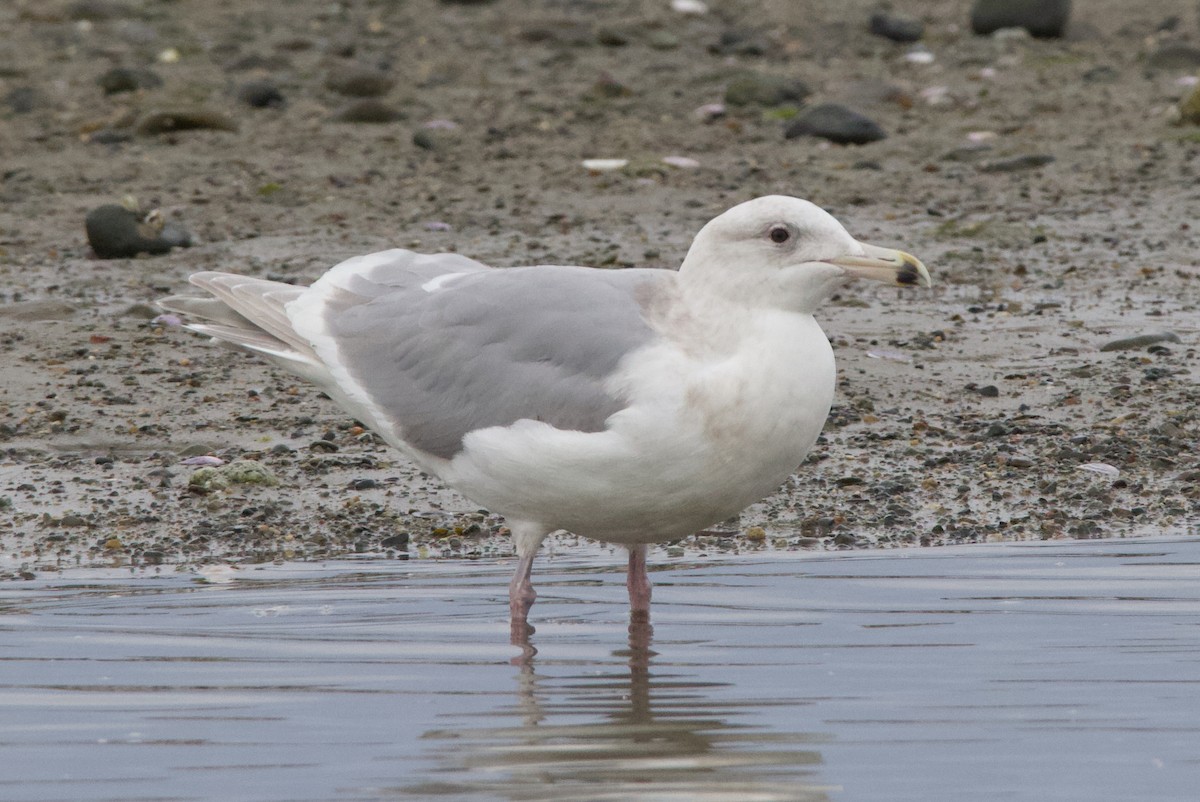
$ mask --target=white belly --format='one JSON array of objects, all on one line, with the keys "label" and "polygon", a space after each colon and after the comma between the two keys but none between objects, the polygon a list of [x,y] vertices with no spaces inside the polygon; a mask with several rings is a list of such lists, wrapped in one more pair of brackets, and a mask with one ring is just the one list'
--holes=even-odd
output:
[{"label": "white belly", "polygon": [[663,541],[691,533],[727,518],[777,489],[805,457],[823,428],[833,397],[835,373],[832,349],[812,316],[771,311],[733,324],[739,344],[716,353],[686,354],[668,342],[642,351],[622,364],[617,388],[632,400],[629,407],[610,418],[608,430],[595,433],[564,431],[530,420],[473,432],[465,439],[465,449],[438,473],[470,498],[509,518],[612,542],[629,543]]}]

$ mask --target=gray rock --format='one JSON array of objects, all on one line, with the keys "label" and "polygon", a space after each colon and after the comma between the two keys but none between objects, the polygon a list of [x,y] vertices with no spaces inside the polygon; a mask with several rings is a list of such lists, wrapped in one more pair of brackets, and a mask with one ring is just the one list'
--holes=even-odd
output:
[{"label": "gray rock", "polygon": [[202,107],[178,107],[150,111],[137,122],[136,129],[139,134],[151,135],[191,130],[217,130],[233,132],[237,130],[237,125],[233,118],[223,112]]},{"label": "gray rock", "polygon": [[1086,83],[1113,83],[1117,81],[1120,75],[1119,71],[1115,68],[1109,65],[1098,65],[1087,70],[1082,76],[1082,80]]},{"label": "gray rock", "polygon": [[1200,47],[1181,42],[1169,42],[1161,45],[1148,56],[1147,63],[1150,68],[1170,70],[1190,70],[1200,66]]},{"label": "gray rock", "polygon": [[273,82],[259,79],[246,82],[239,86],[236,93],[238,100],[254,108],[270,108],[281,107],[286,104],[283,94]]},{"label": "gray rock", "polygon": [[377,97],[385,94],[392,88],[394,81],[390,75],[372,67],[352,65],[337,65],[328,72],[325,82],[325,87],[339,94],[352,97]]},{"label": "gray rock", "polygon": [[131,6],[126,3],[115,0],[76,0],[67,8],[67,14],[70,19],[80,21],[99,22],[134,16],[134,11]]},{"label": "gray rock", "polygon": [[970,15],[971,28],[976,34],[987,35],[1004,28],[1023,28],[1034,36],[1044,38],[1062,37],[1069,19],[1071,8],[1071,0],[975,0]]},{"label": "gray rock", "polygon": [[89,212],[85,219],[85,227],[89,243],[97,256],[103,259],[131,258],[140,254],[160,254],[169,252],[173,247],[187,247],[191,245],[191,234],[176,226],[165,223],[155,216],[144,216],[119,205],[111,204],[98,207]]},{"label": "gray rock", "polygon": [[404,119],[405,115],[400,111],[377,99],[371,98],[365,98],[349,104],[335,114],[332,119],[336,122],[372,124],[385,124]]},{"label": "gray rock", "polygon": [[919,41],[924,33],[924,22],[913,16],[883,11],[872,13],[869,23],[869,29],[872,34],[883,37],[896,42],[907,43]]},{"label": "gray rock", "polygon": [[725,55],[758,56],[764,55],[769,48],[765,39],[756,32],[743,29],[731,28],[722,32],[717,41],[709,46],[709,51],[715,54]]},{"label": "gray rock", "polygon": [[68,319],[78,311],[77,307],[65,301],[57,300],[34,300],[5,303],[0,304],[0,318],[27,322],[46,321],[58,321]]},{"label": "gray rock", "polygon": [[114,67],[98,77],[96,82],[106,95],[116,94],[156,88],[162,86],[163,81],[157,74],[146,68]]},{"label": "gray rock", "polygon": [[800,104],[811,94],[811,89],[803,81],[779,75],[747,71],[735,75],[729,82],[725,96],[726,103],[735,106],[761,105],[766,106],[777,106],[788,102]]},{"label": "gray rock", "polygon": [[1147,347],[1164,342],[1179,343],[1181,338],[1173,332],[1164,331],[1113,340],[1101,346],[1099,350],[1105,352],[1132,350],[1140,350]]},{"label": "gray rock", "polygon": [[1030,169],[1035,169],[1046,165],[1055,161],[1055,157],[1047,154],[1028,154],[1010,158],[993,161],[982,164],[979,168],[981,172],[994,173],[1015,172]]},{"label": "gray rock", "polygon": [[802,136],[813,136],[826,139],[839,144],[864,144],[884,139],[888,135],[875,121],[859,113],[837,104],[823,104],[813,108],[785,127],[785,138],[790,139]]},{"label": "gray rock", "polygon": [[4,95],[3,102],[14,114],[22,114],[31,112],[37,104],[38,94],[33,87],[15,87]]}]

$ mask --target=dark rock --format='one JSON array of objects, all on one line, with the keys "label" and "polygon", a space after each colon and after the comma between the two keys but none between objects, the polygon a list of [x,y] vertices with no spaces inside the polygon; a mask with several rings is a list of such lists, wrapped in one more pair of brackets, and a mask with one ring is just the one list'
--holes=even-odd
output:
[{"label": "dark rock", "polygon": [[140,254],[160,254],[169,252],[173,247],[188,247],[191,243],[190,234],[177,226],[164,224],[157,215],[144,216],[119,205],[111,204],[98,207],[89,212],[84,222],[89,243],[98,257],[104,259],[131,258]]},{"label": "dark rock", "polygon": [[285,103],[284,97],[280,90],[273,82],[266,80],[251,80],[239,86],[236,93],[238,100],[254,108],[267,108],[282,107]]},{"label": "dark rock", "polygon": [[1099,350],[1105,352],[1132,350],[1140,350],[1159,343],[1165,342],[1180,343],[1180,337],[1172,331],[1164,331],[1113,340],[1101,346]]},{"label": "dark rock", "polygon": [[161,78],[151,70],[144,68],[114,67],[98,77],[96,82],[106,95],[116,94],[156,88],[162,86],[163,82]]},{"label": "dark rock", "polygon": [[1034,36],[1044,38],[1062,37],[1069,19],[1071,7],[1071,0],[975,0],[970,15],[971,28],[976,34],[987,35],[1004,28],[1023,28]]},{"label": "dark rock", "polygon": [[70,19],[80,21],[100,22],[134,16],[134,12],[128,4],[111,0],[77,0],[68,7],[67,14]]},{"label": "dark rock", "polygon": [[332,68],[326,76],[325,87],[344,96],[365,98],[382,96],[392,88],[394,81],[390,75],[372,67],[352,65],[338,65]]},{"label": "dark rock", "polygon": [[1155,69],[1174,70],[1190,70],[1200,66],[1200,47],[1182,42],[1169,42],[1161,45],[1148,56],[1147,61],[1148,66]]},{"label": "dark rock", "polygon": [[134,137],[127,131],[109,128],[105,128],[94,132],[88,137],[88,142],[99,144],[118,144],[130,141]]},{"label": "dark rock", "polygon": [[988,385],[977,388],[977,392],[983,397],[988,398],[996,398],[1000,395],[998,387],[994,385]]},{"label": "dark rock", "polygon": [[788,102],[800,104],[811,94],[811,89],[804,82],[797,79],[771,74],[746,71],[735,75],[730,81],[726,90],[725,99],[727,104],[737,106],[759,105],[768,106],[777,106]]},{"label": "dark rock", "polygon": [[596,40],[599,44],[610,47],[622,47],[628,45],[630,40],[626,34],[616,29],[605,27],[597,30],[596,35]]},{"label": "dark rock", "polygon": [[36,90],[31,87],[16,87],[4,95],[3,102],[13,113],[20,114],[28,113],[33,110],[37,102],[38,96]]},{"label": "dark rock", "polygon": [[405,118],[404,114],[383,102],[373,98],[365,98],[351,103],[336,113],[332,119],[337,122],[376,124],[391,123]]},{"label": "dark rock", "polygon": [[354,490],[364,490],[377,488],[379,484],[377,480],[370,478],[362,478],[353,480],[349,483],[349,487]]},{"label": "dark rock", "polygon": [[138,121],[136,129],[139,134],[151,135],[191,130],[216,130],[233,132],[237,130],[237,123],[226,113],[201,107],[189,108],[163,109],[149,112]]},{"label": "dark rock", "polygon": [[407,550],[410,539],[410,535],[404,532],[383,539],[380,544],[382,548],[389,549],[393,549],[401,551]]},{"label": "dark rock", "polygon": [[1014,172],[1042,167],[1055,161],[1055,157],[1047,154],[1028,154],[1007,159],[993,161],[982,164],[979,168],[980,172],[995,173]]},{"label": "dark rock", "polygon": [[237,58],[224,66],[227,71],[236,72],[255,70],[273,71],[288,68],[291,62],[287,57],[280,55],[265,56],[260,54],[254,53]]},{"label": "dark rock", "polygon": [[1082,80],[1086,83],[1112,83],[1118,80],[1120,73],[1116,68],[1108,65],[1098,65],[1086,71],[1082,76]]},{"label": "dark rock", "polygon": [[709,51],[715,54],[726,55],[757,56],[764,55],[768,49],[766,41],[759,33],[742,29],[727,29],[721,33],[717,41],[709,46]]},{"label": "dark rock", "polygon": [[785,127],[785,138],[790,139],[802,136],[813,136],[826,139],[839,144],[864,144],[886,138],[887,134],[876,122],[865,116],[838,104],[823,104],[813,108]]},{"label": "dark rock", "polygon": [[1188,95],[1181,99],[1175,110],[1177,117],[1177,123],[1181,123],[1200,125],[1200,86],[1195,86]]},{"label": "dark rock", "polygon": [[906,15],[882,11],[871,14],[869,25],[870,32],[874,34],[896,42],[907,43],[919,41],[922,37],[924,32],[924,23],[920,19]]}]

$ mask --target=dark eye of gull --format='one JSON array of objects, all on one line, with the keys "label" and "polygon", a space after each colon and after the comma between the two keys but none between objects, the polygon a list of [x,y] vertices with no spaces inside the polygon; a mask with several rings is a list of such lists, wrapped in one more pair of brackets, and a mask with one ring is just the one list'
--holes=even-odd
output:
[{"label": "dark eye of gull", "polygon": [[768,235],[771,240],[777,244],[781,244],[787,241],[790,237],[790,231],[784,226],[778,225],[771,228]]}]

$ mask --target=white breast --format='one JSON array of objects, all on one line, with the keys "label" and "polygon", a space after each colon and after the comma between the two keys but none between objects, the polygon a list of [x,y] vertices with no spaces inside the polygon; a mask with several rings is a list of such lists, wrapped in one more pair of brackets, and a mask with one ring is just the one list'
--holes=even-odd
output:
[{"label": "white breast", "polygon": [[668,540],[713,525],[776,490],[805,457],[821,431],[833,397],[835,373],[832,349],[812,316],[776,310],[723,317],[708,341],[718,347],[664,340],[627,358],[613,380],[615,388],[631,399],[630,406],[610,418],[608,430],[596,433],[566,432],[532,420],[471,432],[463,448],[443,473],[446,480],[483,505],[506,516],[607,541],[626,543]]}]

